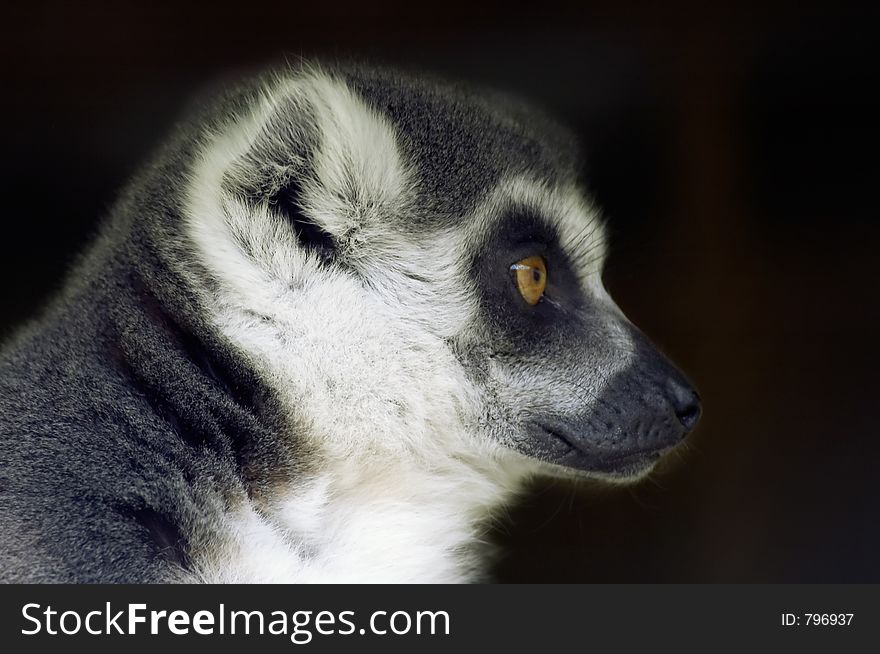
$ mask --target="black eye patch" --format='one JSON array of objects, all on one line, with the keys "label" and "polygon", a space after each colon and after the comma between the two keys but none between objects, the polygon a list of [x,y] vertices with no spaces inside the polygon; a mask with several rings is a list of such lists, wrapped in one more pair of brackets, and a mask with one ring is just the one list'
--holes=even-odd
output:
[{"label": "black eye patch", "polygon": [[[573,332],[588,303],[571,261],[561,245],[559,235],[551,220],[538,215],[528,209],[514,210],[500,220],[481,246],[472,261],[472,274],[479,292],[481,312],[498,350],[525,352],[548,347],[552,341],[564,342]],[[542,301],[532,305],[524,301],[510,266],[530,256],[540,256],[546,262],[546,287]]]}]

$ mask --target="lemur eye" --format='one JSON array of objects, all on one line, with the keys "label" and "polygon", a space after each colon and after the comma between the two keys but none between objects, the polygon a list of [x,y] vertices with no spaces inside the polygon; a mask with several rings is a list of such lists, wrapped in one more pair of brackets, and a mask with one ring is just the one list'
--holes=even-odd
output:
[{"label": "lemur eye", "polygon": [[518,289],[528,304],[535,305],[542,299],[547,283],[547,270],[545,260],[539,256],[530,256],[519,261],[510,267],[515,276]]}]

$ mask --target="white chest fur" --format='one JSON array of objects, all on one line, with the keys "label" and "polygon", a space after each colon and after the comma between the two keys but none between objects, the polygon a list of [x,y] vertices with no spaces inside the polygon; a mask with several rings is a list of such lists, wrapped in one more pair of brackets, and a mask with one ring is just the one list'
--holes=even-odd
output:
[{"label": "white chest fur", "polygon": [[449,468],[429,472],[392,466],[382,469],[366,469],[360,464],[316,476],[283,496],[267,510],[259,512],[250,505],[230,515],[220,529],[222,545],[195,561],[196,580],[211,583],[450,583],[477,580],[482,572],[483,533],[492,510],[509,497],[522,478],[511,474],[493,479],[467,465],[459,463],[457,471]]}]

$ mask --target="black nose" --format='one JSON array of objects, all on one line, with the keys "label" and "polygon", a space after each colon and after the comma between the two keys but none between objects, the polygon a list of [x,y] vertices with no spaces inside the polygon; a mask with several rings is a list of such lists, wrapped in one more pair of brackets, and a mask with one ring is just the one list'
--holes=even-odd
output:
[{"label": "black nose", "polygon": [[669,398],[671,402],[676,416],[683,427],[688,431],[692,430],[696,426],[701,414],[701,405],[699,395],[684,379],[670,378],[668,384]]}]

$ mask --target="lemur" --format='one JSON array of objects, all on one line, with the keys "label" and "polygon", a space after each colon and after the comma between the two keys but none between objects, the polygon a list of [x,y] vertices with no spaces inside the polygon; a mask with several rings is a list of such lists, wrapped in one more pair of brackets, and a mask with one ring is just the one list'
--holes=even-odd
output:
[{"label": "lemur", "polygon": [[521,100],[468,85],[354,64],[299,64],[281,67],[228,89],[184,120],[118,199],[93,242],[42,314],[14,334],[0,353],[0,580],[32,582],[460,582],[485,578],[487,521],[536,474],[628,480],[643,475],[693,428],[701,412],[698,396],[684,376],[629,322],[604,289],[601,276],[607,248],[605,223],[580,183],[580,154],[573,134]]}]

